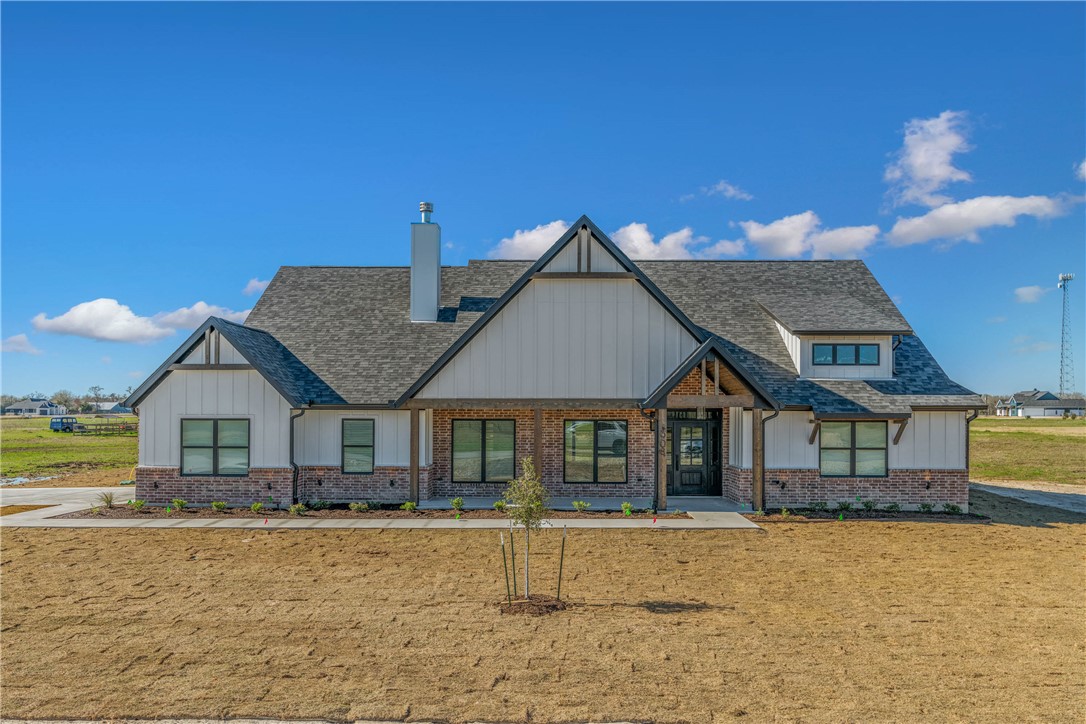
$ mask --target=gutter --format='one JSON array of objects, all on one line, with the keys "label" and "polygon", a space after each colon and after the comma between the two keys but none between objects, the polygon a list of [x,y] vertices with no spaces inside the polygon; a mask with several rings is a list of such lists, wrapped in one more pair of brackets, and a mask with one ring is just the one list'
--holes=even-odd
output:
[{"label": "gutter", "polygon": [[975,409],[972,413],[965,418],[966,430],[965,468],[968,480],[970,468],[970,423],[976,419],[979,415],[980,409]]},{"label": "gutter", "polygon": [[755,501],[758,505],[757,510],[764,510],[765,503],[766,470],[765,459],[766,423],[780,415],[781,409],[779,405],[775,405],[773,409],[773,413],[767,417],[763,416],[760,422],[761,430],[761,459],[760,463],[761,479],[759,494],[759,499]]},{"label": "gutter", "polygon": [[289,434],[289,463],[292,470],[292,503],[298,503],[298,489],[299,467],[296,462],[295,455],[295,420],[299,418],[305,414],[306,410],[305,407],[290,417]]}]

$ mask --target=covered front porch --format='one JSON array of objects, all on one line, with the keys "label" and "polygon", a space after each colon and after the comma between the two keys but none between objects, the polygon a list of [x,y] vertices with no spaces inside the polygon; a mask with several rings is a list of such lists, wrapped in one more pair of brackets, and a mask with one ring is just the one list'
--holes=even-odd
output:
[{"label": "covered front porch", "polygon": [[[737,512],[750,511],[750,506],[716,496],[695,495],[697,496],[671,496],[668,503],[669,510],[680,510],[686,512]],[[587,496],[575,499],[590,504],[589,510],[599,512],[621,510],[623,502],[628,502],[637,510],[652,509],[654,500],[650,497],[635,497],[629,498],[615,497]],[[478,510],[491,509],[500,496],[474,496],[462,496],[465,510]],[[420,500],[417,508],[427,510],[450,509],[450,500],[446,498],[435,498]],[[549,500],[548,507],[553,510],[574,511],[573,497],[557,496]]]}]

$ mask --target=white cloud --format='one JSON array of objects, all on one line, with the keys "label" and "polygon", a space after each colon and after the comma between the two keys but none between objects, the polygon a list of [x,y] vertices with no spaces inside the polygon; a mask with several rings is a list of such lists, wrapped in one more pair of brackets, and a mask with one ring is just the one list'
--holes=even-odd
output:
[{"label": "white cloud", "polygon": [[270,280],[261,280],[255,277],[250,279],[242,291],[243,294],[249,296],[263,292],[270,283]]},{"label": "white cloud", "polygon": [[744,240],[741,239],[737,240],[719,240],[714,244],[699,252],[698,256],[702,258],[718,258],[724,256],[737,256],[745,250],[746,244]]},{"label": "white cloud", "polygon": [[879,234],[879,227],[875,225],[843,227],[817,232],[807,238],[807,243],[811,249],[813,259],[849,258],[858,258],[875,240]]},{"label": "white cloud", "polygon": [[812,210],[799,214],[784,217],[768,224],[763,224],[753,221],[743,221],[739,223],[749,241],[764,255],[774,257],[800,257],[806,249],[806,238],[818,227],[820,220]]},{"label": "white cloud", "polygon": [[1005,316],[992,316],[985,321],[990,324],[1001,324],[1007,322],[1008,318]]},{"label": "white cloud", "polygon": [[1016,347],[1013,351],[1017,354],[1031,354],[1045,352],[1053,350],[1057,348],[1056,344],[1049,342],[1039,341]]},{"label": "white cloud", "polygon": [[1034,285],[1015,288],[1014,293],[1017,302],[1022,303],[1038,303],[1042,297],[1053,289],[1049,286],[1048,288]]},{"label": "white cloud", "polygon": [[720,180],[715,184],[701,189],[702,193],[708,196],[719,196],[729,199],[748,201],[754,198],[751,194],[737,186],[725,180]]},{"label": "white cloud", "polygon": [[705,245],[710,240],[705,237],[695,236],[691,228],[687,227],[666,235],[658,242],[654,242],[654,236],[644,223],[634,222],[612,233],[612,240],[632,259],[644,260],[663,259],[694,259],[692,247]]},{"label": "white cloud", "polygon": [[217,316],[238,322],[243,321],[249,311],[236,312],[222,307],[199,302],[190,307],[148,317],[136,315],[130,308],[114,299],[102,298],[78,304],[59,316],[50,318],[44,313],[37,314],[32,321],[35,328],[45,332],[78,336],[105,341],[147,343],[170,336],[178,330],[195,328],[209,316]]},{"label": "white cloud", "polygon": [[0,342],[0,351],[5,352],[29,354],[34,355],[38,355],[42,354],[42,350],[34,347],[26,334],[18,334],[9,337]]},{"label": "white cloud", "polygon": [[134,379],[142,379],[147,375],[142,371],[135,370],[137,371],[129,371],[127,374],[128,377]]},{"label": "white cloud", "polygon": [[954,155],[971,150],[965,135],[965,112],[947,110],[934,118],[909,120],[905,126],[904,143],[896,158],[885,170],[884,180],[892,185],[889,194],[895,205],[915,203],[932,207],[939,206],[951,200],[944,195],[937,193],[953,182],[971,181],[971,174],[952,165]]},{"label": "white cloud", "polygon": [[209,305],[201,300],[190,307],[178,309],[172,312],[157,314],[152,318],[156,324],[171,329],[194,329],[204,322],[208,317],[213,316],[239,323],[243,322],[251,310],[235,311],[216,305]]},{"label": "white cloud", "polygon": [[1077,166],[1075,172],[1076,177],[1080,180],[1086,181],[1086,160],[1084,160],[1079,164]]},{"label": "white cloud", "polygon": [[963,201],[944,205],[918,217],[899,218],[887,236],[892,246],[902,246],[923,243],[934,239],[980,241],[977,232],[981,229],[993,226],[1014,226],[1018,216],[1026,215],[1038,218],[1048,218],[1056,216],[1066,211],[1060,200],[1044,196],[1013,197],[1009,196],[982,196]]},{"label": "white cloud", "polygon": [[108,365],[112,363],[112,358],[109,356],[102,356],[100,361],[104,364]]},{"label": "white cloud", "polygon": [[490,253],[490,258],[507,259],[536,259],[552,245],[568,229],[569,224],[561,219],[546,224],[542,224],[530,230],[516,230],[512,237],[503,238]]}]

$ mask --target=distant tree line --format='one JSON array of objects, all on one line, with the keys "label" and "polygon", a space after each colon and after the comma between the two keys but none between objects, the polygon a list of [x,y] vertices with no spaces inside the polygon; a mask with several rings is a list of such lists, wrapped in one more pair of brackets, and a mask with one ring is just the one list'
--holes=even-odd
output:
[{"label": "distant tree line", "polygon": [[37,391],[33,391],[23,395],[0,394],[0,408],[4,408],[16,402],[26,399],[46,399],[64,407],[71,413],[89,413],[95,410],[95,403],[106,402],[121,402],[131,394],[134,388],[130,386],[122,393],[115,392],[105,393],[103,387],[95,385],[89,388],[85,395],[78,395],[67,389],[61,389],[50,395]]}]

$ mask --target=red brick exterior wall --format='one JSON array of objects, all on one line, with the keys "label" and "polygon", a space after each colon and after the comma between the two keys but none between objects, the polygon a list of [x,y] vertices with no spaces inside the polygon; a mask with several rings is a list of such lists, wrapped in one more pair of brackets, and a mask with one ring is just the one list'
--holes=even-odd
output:
[{"label": "red brick exterior wall", "polygon": [[[337,503],[372,501],[388,503],[401,503],[410,499],[410,469],[406,467],[375,467],[373,474],[343,474],[339,466],[304,466],[299,468],[298,495],[301,502],[319,500]],[[429,467],[421,467],[419,475],[420,498],[428,497],[429,485],[428,481]]]},{"label": "red brick exterior wall", "polygon": [[255,502],[280,506],[289,506],[292,501],[292,470],[288,468],[252,468],[246,477],[180,476],[179,468],[153,467],[137,467],[134,498],[144,500],[153,505],[166,504],[178,497],[193,505],[207,505],[214,501],[224,501],[233,506],[247,506]]},{"label": "red brick exterior wall", "polygon": [[[863,500],[873,500],[881,506],[897,502],[904,510],[917,509],[920,503],[931,503],[939,510],[944,503],[959,505],[966,511],[968,507],[968,475],[966,470],[934,470],[890,469],[886,478],[852,478],[822,477],[817,469],[767,469],[765,473],[765,494],[767,511],[782,507],[809,507],[812,503],[825,502],[832,506],[838,502],[849,502],[858,508]],[[725,470],[724,497],[749,505],[753,499],[751,470],[729,467]]]},{"label": "red brick exterior wall", "polygon": [[[655,437],[648,420],[637,410],[543,410],[543,458],[540,470],[542,481],[553,495],[567,497],[611,496],[626,497],[652,497],[654,488]],[[627,424],[627,482],[614,484],[564,483],[564,420],[625,420]],[[430,493],[432,497],[453,497],[459,495],[491,495],[497,498],[505,488],[505,483],[452,483],[451,478],[451,463],[452,423],[453,419],[513,419],[516,425],[515,441],[516,475],[522,474],[521,459],[534,455],[535,426],[533,410],[528,409],[441,409],[433,411],[433,463],[431,473]]]}]

